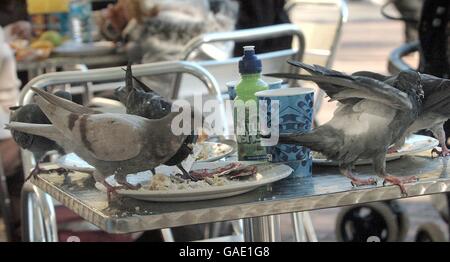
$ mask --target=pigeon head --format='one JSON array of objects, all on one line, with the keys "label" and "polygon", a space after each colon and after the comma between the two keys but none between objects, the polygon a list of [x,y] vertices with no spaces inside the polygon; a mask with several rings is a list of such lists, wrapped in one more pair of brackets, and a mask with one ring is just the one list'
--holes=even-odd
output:
[{"label": "pigeon head", "polygon": [[424,94],[422,82],[420,73],[417,72],[413,70],[404,70],[398,74],[398,76],[395,82],[394,81],[394,86],[400,90],[410,95],[413,95],[418,101],[422,101],[424,97]]}]

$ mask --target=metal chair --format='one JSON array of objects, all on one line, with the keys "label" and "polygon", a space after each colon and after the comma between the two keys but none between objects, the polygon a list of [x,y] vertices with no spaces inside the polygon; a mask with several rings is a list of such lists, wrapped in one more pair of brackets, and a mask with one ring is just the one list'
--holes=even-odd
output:
[{"label": "metal chair", "polygon": [[[27,181],[22,190],[22,205],[23,237],[25,241],[49,241],[53,242],[58,241],[56,218],[53,201],[51,197],[41,190]],[[19,103],[21,105],[31,103],[34,92],[29,88],[32,86],[38,88],[46,88],[52,85],[67,84],[81,84],[89,82],[95,83],[102,82],[100,85],[93,84],[90,89],[94,92],[99,85],[101,89],[114,89],[120,85],[123,85],[124,73],[121,67],[115,67],[113,68],[95,69],[82,72],[78,71],[50,73],[38,76],[30,81],[23,89],[20,94]],[[209,94],[216,97],[219,102],[223,103],[222,97],[217,83],[210,73],[200,66],[191,62],[181,61],[174,61],[170,62],[165,62],[139,65],[133,66],[133,74],[137,77],[172,73],[189,74],[199,79],[207,89]],[[21,150],[24,174],[28,175],[35,164],[35,160],[29,151]],[[163,234],[169,241],[171,238],[170,231],[163,230]],[[173,90],[172,96],[177,98],[179,90]],[[105,82],[109,82],[107,88]]]}]

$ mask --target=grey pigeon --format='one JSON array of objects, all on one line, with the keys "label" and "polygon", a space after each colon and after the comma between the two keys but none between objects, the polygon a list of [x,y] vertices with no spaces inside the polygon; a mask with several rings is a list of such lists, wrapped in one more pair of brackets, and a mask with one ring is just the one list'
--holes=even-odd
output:
[{"label": "grey pigeon", "polygon": [[126,85],[115,90],[115,94],[120,101],[126,106],[127,113],[144,117],[150,119],[158,119],[170,113],[172,104],[171,101],[159,95],[137,78],[132,75],[131,63],[127,65],[125,80]]},{"label": "grey pigeon", "polygon": [[[108,196],[118,188],[137,189],[141,186],[129,184],[125,179],[128,174],[149,170],[167,161],[176,153],[185,139],[185,135],[174,135],[171,131],[171,122],[178,113],[171,113],[162,119],[151,120],[138,116],[126,114],[98,113],[93,110],[55,96],[40,89],[32,88],[39,96],[35,97],[36,103],[51,121],[52,125],[38,124],[28,124],[12,122],[6,127],[10,129],[46,137],[56,142],[67,152],[74,152],[95,168],[93,176],[96,181],[102,183],[107,188]],[[110,175],[114,175],[115,179],[121,186],[115,187],[108,184],[104,179]]]},{"label": "grey pigeon", "polygon": [[[137,78],[132,75],[131,63],[128,63],[126,73],[125,81],[126,85],[115,90],[115,94],[120,101],[125,105],[127,114],[131,114],[147,118],[148,119],[159,119],[167,115],[171,112],[172,102],[158,94]],[[197,136],[192,133],[192,134],[188,136],[176,154],[164,164],[170,166],[176,165],[183,173],[183,178],[188,178],[192,180],[197,180],[189,174],[181,164],[181,162],[189,156],[193,151],[193,145],[197,140]]]},{"label": "grey pigeon", "polygon": [[385,157],[389,146],[403,136],[407,129],[417,118],[421,108],[423,93],[421,86],[420,75],[414,71],[405,71],[400,73],[393,85],[387,84],[369,77],[361,76],[351,76],[332,70],[323,72],[321,68],[297,62],[292,62],[316,75],[304,75],[283,73],[275,74],[268,74],[268,76],[314,81],[323,89],[332,100],[338,100],[340,104],[331,120],[325,124],[316,128],[309,133],[280,135],[279,143],[288,143],[299,144],[320,152],[329,158],[338,161],[341,173],[352,180],[353,186],[367,185],[376,183],[375,179],[359,179],[352,175],[352,167],[357,159],[372,159],[375,173],[384,179],[384,183],[389,182],[399,186],[403,194],[407,194],[403,183],[417,181],[416,177],[405,177],[399,178],[389,175],[386,170]]},{"label": "grey pigeon", "polygon": [[[442,149],[441,151],[436,149],[432,150],[442,156],[449,156],[450,152],[447,146],[445,132],[443,126],[446,121],[450,118],[450,80],[448,79],[441,78],[426,74],[420,74],[422,84],[424,92],[424,99],[422,109],[417,120],[410,126],[404,136],[397,141],[393,150],[399,149],[404,144],[406,136],[423,129],[429,129],[439,141]],[[352,74],[354,75],[367,76],[388,83],[394,83],[399,75],[387,76],[370,72],[362,71]]]},{"label": "grey pigeon", "polygon": [[[32,176],[44,172],[53,172],[55,171],[63,174],[69,172],[66,169],[60,168],[53,170],[42,170],[38,164],[43,161],[43,159],[49,151],[57,151],[63,155],[64,150],[56,143],[54,141],[41,136],[34,135],[12,130],[12,136],[16,143],[22,148],[31,151],[36,161],[36,165],[30,174],[26,179],[27,180]],[[14,122],[18,122],[38,124],[50,124],[50,122],[46,115],[44,114],[37,104],[32,104],[34,103],[21,106],[11,107],[10,121]],[[57,96],[72,101],[72,96],[69,92],[63,91],[58,91],[54,93]]]}]

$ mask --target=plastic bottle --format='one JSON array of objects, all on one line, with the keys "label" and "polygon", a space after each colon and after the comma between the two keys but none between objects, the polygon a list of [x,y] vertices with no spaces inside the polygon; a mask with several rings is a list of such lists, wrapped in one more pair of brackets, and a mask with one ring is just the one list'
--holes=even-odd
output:
[{"label": "plastic bottle", "polygon": [[[254,46],[244,46],[244,54],[239,63],[239,72],[241,75],[241,79],[236,88],[235,106],[237,101],[241,99],[244,103],[250,101],[254,101],[254,105],[258,105],[257,97],[254,94],[259,91],[268,90],[268,84],[261,79],[262,64],[255,54],[255,50]],[[259,129],[256,135],[252,134],[249,134],[249,123],[256,124],[256,129],[259,124],[249,121],[248,107],[246,108],[245,119],[237,119],[238,115],[235,111],[234,117],[235,119],[235,127],[239,126],[239,124],[245,123],[245,129],[246,131],[245,135],[237,134],[236,135],[238,147],[238,161],[244,161],[262,160],[266,159],[266,153],[265,148],[260,145]],[[234,131],[237,132],[238,128]]]},{"label": "plastic bottle", "polygon": [[80,43],[92,42],[92,3],[88,0],[72,0],[69,5],[69,13],[71,26],[71,30],[72,38],[75,42]]}]

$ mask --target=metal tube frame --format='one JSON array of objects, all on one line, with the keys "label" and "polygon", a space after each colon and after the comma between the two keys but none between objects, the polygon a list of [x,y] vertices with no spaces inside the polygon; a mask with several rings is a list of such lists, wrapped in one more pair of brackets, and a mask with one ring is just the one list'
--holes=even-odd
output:
[{"label": "metal tube frame", "polygon": [[[181,56],[183,60],[188,60],[192,53],[204,44],[228,41],[242,42],[247,41],[251,41],[291,35],[296,37],[299,42],[299,48],[294,57],[295,60],[302,61],[305,49],[305,38],[303,33],[298,26],[288,23],[282,24],[257,28],[237,30],[236,31],[212,33],[204,34],[194,38],[186,44],[185,48]],[[181,76],[177,75],[174,87],[176,91],[180,88],[181,80]],[[295,67],[290,68],[294,73],[298,71]]]},{"label": "metal tube frame", "polygon": [[22,228],[22,240],[26,242],[58,242],[58,237],[56,219],[56,214],[53,205],[52,198],[47,194],[29,182],[26,182],[22,189],[21,196],[22,206],[21,204]]},{"label": "metal tube frame", "polygon": [[281,242],[280,221],[280,215],[272,215],[270,216],[266,216],[249,218],[244,220],[243,229],[244,227],[244,241],[249,242]]},{"label": "metal tube frame", "polygon": [[396,74],[404,70],[408,70],[412,69],[411,66],[406,63],[402,58],[407,55],[417,51],[419,50],[420,45],[419,41],[415,41],[413,42],[407,43],[400,46],[400,47],[396,48],[390,53],[389,58],[388,69],[389,73],[394,74]]}]

